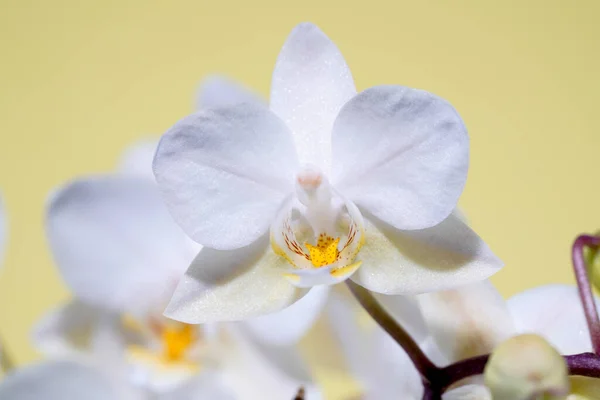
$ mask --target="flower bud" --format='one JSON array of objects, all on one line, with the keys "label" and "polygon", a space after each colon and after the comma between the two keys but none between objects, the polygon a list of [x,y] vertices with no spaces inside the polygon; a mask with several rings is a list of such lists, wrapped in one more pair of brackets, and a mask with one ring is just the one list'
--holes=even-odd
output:
[{"label": "flower bud", "polygon": [[525,334],[510,338],[497,347],[490,357],[484,372],[485,383],[491,391],[494,400],[535,400],[539,399],[550,400],[566,399],[569,389],[568,369],[562,356],[542,337],[532,334]]}]

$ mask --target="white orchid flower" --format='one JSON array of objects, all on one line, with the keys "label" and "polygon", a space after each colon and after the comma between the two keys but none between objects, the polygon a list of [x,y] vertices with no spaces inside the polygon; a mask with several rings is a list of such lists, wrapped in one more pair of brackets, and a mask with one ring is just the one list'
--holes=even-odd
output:
[{"label": "white orchid flower", "polygon": [[4,381],[0,382],[0,398],[7,400],[108,400],[194,400],[202,399],[213,400],[235,400],[232,396],[219,387],[217,382],[209,380],[207,376],[192,382],[199,387],[184,392],[176,391],[176,396],[181,392],[182,396],[174,397],[170,394],[161,396],[150,396],[125,382],[107,374],[103,371],[91,365],[85,363],[72,361],[47,361],[39,364],[25,367],[12,372]]},{"label": "white orchid flower", "polygon": [[[269,108],[243,90],[238,91],[225,81],[214,83],[213,91],[224,94],[225,105],[203,110],[181,120],[163,136],[154,161],[154,173],[171,213],[191,238],[205,246],[188,269],[165,314],[177,320],[197,323],[221,320],[239,320],[272,312],[290,305],[315,285],[329,285],[350,278],[374,292],[393,294],[420,293],[482,280],[496,272],[502,265],[482,240],[456,216],[451,215],[465,183],[468,165],[468,137],[463,122],[450,104],[431,93],[399,86],[377,86],[357,94],[350,71],[338,49],[315,25],[304,23],[295,28],[281,50],[273,75]],[[236,96],[242,100],[232,105],[229,99]]]},{"label": "white orchid flower", "polygon": [[[300,386],[306,386],[310,399],[319,398],[318,394],[293,348],[269,348],[257,342],[256,337],[263,327],[259,321],[251,325],[220,324],[193,326],[167,319],[161,315],[179,279],[200,247],[189,239],[172,220],[161,199],[150,168],[156,143],[144,142],[127,150],[118,173],[76,180],[57,190],[50,199],[47,215],[47,232],[52,252],[61,275],[77,299],[46,316],[35,330],[34,338],[37,346],[47,354],[63,357],[68,355],[94,360],[105,369],[152,393],[182,397],[185,390],[195,390],[206,374],[212,371],[238,399],[292,398]],[[316,311],[300,313],[306,308],[310,309],[321,301],[315,298],[323,295],[316,292],[306,307],[301,304],[295,316],[304,322],[288,328],[284,324],[290,315],[266,315],[270,322],[279,318],[282,327],[273,331],[273,337],[278,331],[285,339],[279,344],[289,344],[303,332]]]},{"label": "white orchid flower", "polygon": [[85,364],[67,361],[47,361],[40,364],[24,367],[10,373],[0,384],[0,397],[4,400],[78,400],[82,399],[91,400],[131,400],[136,399],[135,392],[130,392],[128,387],[113,379],[96,369]]},{"label": "white orchid flower", "polygon": [[[410,317],[402,323],[434,362],[441,366],[447,365],[463,359],[491,353],[500,343],[513,336],[523,333],[534,333],[546,339],[561,354],[566,355],[593,351],[588,330],[576,287],[567,285],[550,285],[528,290],[514,296],[505,302],[490,282],[485,281],[456,289],[418,295],[415,299],[398,298],[401,296],[386,296],[379,298],[393,315],[394,304],[402,303],[406,309],[410,309]],[[387,399],[398,393],[399,387],[408,387],[406,399],[421,399],[423,391],[418,373],[402,349],[377,326],[372,326],[371,334],[378,339],[356,341],[353,345],[344,345],[344,340],[356,340],[351,331],[361,328],[351,327],[353,315],[347,304],[345,312],[337,303],[337,309],[330,313],[334,325],[349,359],[356,358],[359,351],[365,352],[365,347],[388,342],[389,346],[384,351],[370,352],[368,365],[384,365],[381,375],[370,371],[354,371],[355,375],[365,383],[366,388],[375,387],[384,394],[374,398]],[[491,400],[491,395],[480,376],[476,376],[444,394],[444,399]],[[572,394],[583,395],[600,386],[600,381],[583,377],[571,376]],[[371,374],[377,376],[378,382]],[[388,377],[384,383],[383,377]]]}]

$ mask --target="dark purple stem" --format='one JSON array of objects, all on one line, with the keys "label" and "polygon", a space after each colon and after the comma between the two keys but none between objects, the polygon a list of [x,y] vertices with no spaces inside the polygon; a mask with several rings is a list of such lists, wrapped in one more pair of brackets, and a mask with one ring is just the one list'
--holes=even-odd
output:
[{"label": "dark purple stem", "polygon": [[483,373],[485,366],[489,358],[489,355],[485,355],[462,360],[448,366],[440,369],[437,384],[444,390],[454,383],[465,378],[476,375],[479,375]]},{"label": "dark purple stem", "polygon": [[[368,290],[347,279],[346,284],[358,301],[378,324],[400,345],[407,354],[422,377],[424,389],[423,400],[441,400],[441,395],[453,384],[467,377],[483,374],[489,355],[485,355],[463,360],[443,368],[439,368],[429,359],[412,338],[385,310]],[[600,247],[600,238],[588,235],[582,235],[577,238],[573,245],[572,257],[575,274],[595,353],[586,353],[564,356],[566,362],[569,369],[569,374],[596,378],[600,377],[600,320],[596,307],[583,252],[585,247]]]},{"label": "dark purple stem", "polygon": [[576,277],[579,293],[589,329],[592,345],[595,353],[600,356],[600,319],[597,311],[595,302],[584,257],[584,247],[596,247],[600,246],[600,237],[588,235],[581,235],[575,241],[572,248],[572,258],[575,276]]},{"label": "dark purple stem", "polygon": [[422,399],[423,400],[441,400],[441,395],[439,391],[434,391],[431,387],[430,385],[423,381],[424,391]]},{"label": "dark purple stem", "polygon": [[[490,355],[484,355],[460,361],[444,368],[440,369],[438,379],[434,382],[438,388],[444,390],[454,383],[471,376],[483,374],[485,366]],[[593,353],[583,353],[574,355],[564,356],[566,362],[569,369],[569,374],[597,378],[600,376],[600,356]]]},{"label": "dark purple stem", "polygon": [[564,356],[568,366],[570,375],[576,375],[596,378],[600,377],[600,356],[593,353],[583,353],[581,354],[572,355],[568,356]]}]

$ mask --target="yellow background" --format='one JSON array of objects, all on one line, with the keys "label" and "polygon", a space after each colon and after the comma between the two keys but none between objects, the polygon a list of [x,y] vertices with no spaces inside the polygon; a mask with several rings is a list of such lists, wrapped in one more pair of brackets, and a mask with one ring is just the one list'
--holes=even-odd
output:
[{"label": "yellow background", "polygon": [[4,195],[10,221],[9,247],[0,279],[0,331],[17,361],[26,362],[36,358],[28,343],[29,328],[44,311],[69,296],[52,266],[43,230],[44,199],[53,187],[77,175],[111,170],[124,147],[139,137],[161,133],[192,109],[195,89],[203,76],[216,72],[227,74],[267,95],[273,63],[289,31],[300,21],[316,22],[338,45],[349,63],[359,90],[381,83],[394,83],[426,89],[450,100],[461,113],[470,131],[472,147],[470,175],[461,203],[475,229],[507,265],[493,280],[507,296],[529,287],[554,282],[573,282],[569,256],[571,242],[576,234],[600,228],[598,156],[600,148],[600,56],[599,1],[439,1],[371,0],[327,2],[323,0],[281,1],[229,1],[5,0],[0,2],[0,189]]}]

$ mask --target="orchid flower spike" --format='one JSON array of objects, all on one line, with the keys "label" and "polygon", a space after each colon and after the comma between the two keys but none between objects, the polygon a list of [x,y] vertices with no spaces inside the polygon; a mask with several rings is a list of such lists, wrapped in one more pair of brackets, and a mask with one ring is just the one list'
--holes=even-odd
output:
[{"label": "orchid flower spike", "polygon": [[[465,359],[490,354],[500,348],[499,364],[491,366],[490,384],[494,390],[511,389],[510,382],[504,380],[513,372],[517,374],[512,381],[516,386],[511,388],[527,390],[526,383],[518,381],[519,376],[526,378],[523,371],[530,367],[539,377],[545,372],[544,367],[551,366],[550,361],[556,359],[556,354],[569,355],[592,352],[592,346],[577,287],[568,285],[549,285],[527,290],[505,301],[490,282],[485,281],[449,290],[422,294],[414,297],[396,296],[381,296],[377,298],[411,335],[431,360],[441,367],[445,367]],[[384,342],[382,338],[360,336],[360,327],[353,327],[349,312],[340,309],[339,301],[328,306],[331,321],[339,336],[340,341],[357,377],[369,388],[384,394],[375,398],[382,399],[393,398],[399,387],[411,388],[412,397],[405,398],[419,400],[423,395],[423,389],[418,372],[398,344],[383,351],[371,351]],[[467,399],[492,400],[492,392],[484,383],[483,377],[475,375],[468,379],[457,382],[443,395],[443,399]],[[514,347],[508,346],[509,352],[502,351],[502,343],[510,343],[511,338],[527,334],[527,338],[535,335],[532,351],[541,351],[548,361],[541,365],[534,363],[523,365],[526,359],[515,357]],[[600,385],[600,379],[580,376],[569,376],[570,390],[568,400],[596,398]],[[365,365],[385,365],[381,373]],[[555,362],[553,369],[559,372],[562,364]],[[513,356],[515,368],[509,367]],[[535,347],[542,341],[549,344]],[[600,299],[596,298],[596,304],[600,307]],[[374,332],[382,331],[375,326]]]},{"label": "orchid flower spike", "polygon": [[335,284],[350,278],[371,291],[390,294],[421,293],[479,281],[497,272],[503,264],[468,226],[452,213],[465,183],[469,161],[469,139],[463,122],[450,103],[428,92],[400,86],[377,86],[357,94],[349,68],[337,47],[314,24],[302,23],[294,29],[280,52],[273,75],[269,108],[243,88],[237,88],[223,78],[208,84],[209,89],[223,95],[212,104],[200,96],[201,110],[179,121],[163,136],[154,159],[154,173],[172,215],[192,239],[205,246],[192,263],[166,311],[168,317],[191,323],[244,319],[270,313],[290,305],[314,286]]},{"label": "orchid flower spike", "polygon": [[[117,172],[98,176],[79,178],[55,190],[48,203],[46,227],[51,250],[60,273],[75,297],[72,301],[47,314],[37,325],[34,332],[34,342],[39,350],[52,357],[85,359],[149,393],[162,396],[172,395],[174,399],[214,399],[218,397],[194,397],[207,382],[220,383],[240,399],[292,398],[299,386],[305,386],[308,400],[319,399],[319,394],[305,366],[292,345],[310,325],[327,291],[316,291],[286,310],[243,324],[211,324],[196,326],[167,319],[161,314],[178,281],[200,247],[188,238],[173,221],[162,201],[150,168],[157,141],[143,141],[127,150]],[[282,348],[265,346],[275,337]]]}]

